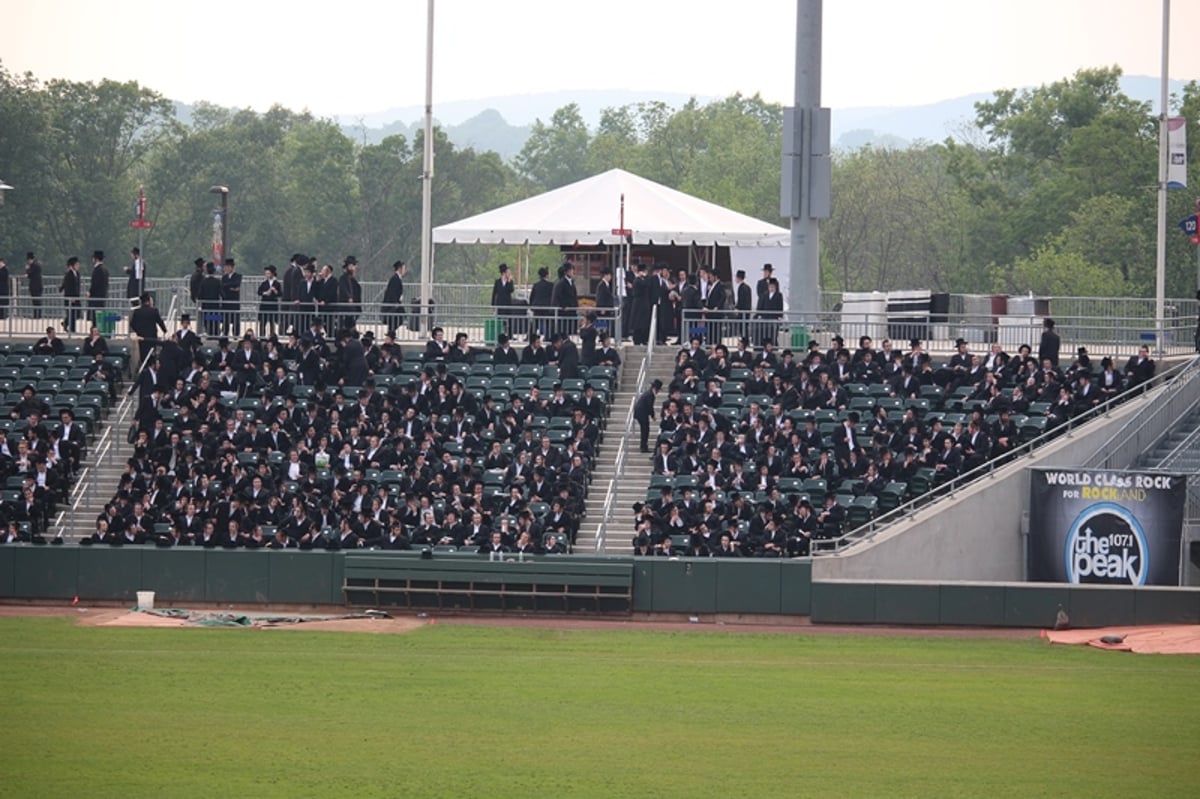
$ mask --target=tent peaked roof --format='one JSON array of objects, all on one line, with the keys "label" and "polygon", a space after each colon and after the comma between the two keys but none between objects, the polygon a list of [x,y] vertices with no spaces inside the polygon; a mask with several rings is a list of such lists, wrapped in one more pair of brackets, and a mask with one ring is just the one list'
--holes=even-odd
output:
[{"label": "tent peaked roof", "polygon": [[790,242],[788,230],[695,197],[617,168],[603,173],[491,211],[433,229],[433,243],[573,245],[618,244],[621,238],[611,232],[620,225],[620,197],[625,197],[625,227],[632,231],[633,243],[662,245],[787,246]]}]

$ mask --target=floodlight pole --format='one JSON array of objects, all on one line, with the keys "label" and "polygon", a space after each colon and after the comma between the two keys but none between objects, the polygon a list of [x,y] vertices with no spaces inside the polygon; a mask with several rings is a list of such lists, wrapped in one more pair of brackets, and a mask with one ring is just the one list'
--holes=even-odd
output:
[{"label": "floodlight pole", "polygon": [[787,296],[790,308],[811,325],[820,309],[819,219],[829,216],[830,189],[829,111],[820,107],[821,87],[822,0],[796,0],[795,84],[793,108],[785,110],[781,196],[781,213],[790,219],[790,253],[788,269],[789,282]]},{"label": "floodlight pole", "polygon": [[431,335],[433,325],[433,299],[432,294],[433,276],[431,228],[431,199],[434,162],[432,112],[432,97],[434,0],[427,0],[427,11],[426,72],[422,186],[421,247],[421,276],[423,311],[425,317],[424,332]]},{"label": "floodlight pole", "polygon": [[1157,354],[1161,357],[1165,354],[1165,290],[1167,199],[1169,133],[1168,84],[1169,52],[1170,0],[1163,0],[1162,11],[1162,58],[1160,100],[1161,113],[1160,120],[1159,161],[1157,219],[1156,278],[1155,310]]}]

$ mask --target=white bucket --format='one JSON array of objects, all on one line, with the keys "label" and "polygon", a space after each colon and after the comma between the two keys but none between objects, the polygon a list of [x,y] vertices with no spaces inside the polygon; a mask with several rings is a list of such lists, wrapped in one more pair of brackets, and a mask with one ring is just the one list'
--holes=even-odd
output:
[{"label": "white bucket", "polygon": [[137,608],[143,610],[154,609],[155,593],[154,591],[136,591],[137,603]]}]

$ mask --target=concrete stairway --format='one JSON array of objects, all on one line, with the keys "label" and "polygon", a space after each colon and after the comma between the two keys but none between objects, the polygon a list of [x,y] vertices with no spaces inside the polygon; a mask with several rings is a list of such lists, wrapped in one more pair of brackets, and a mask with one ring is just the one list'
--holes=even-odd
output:
[{"label": "concrete stairway", "polygon": [[[121,400],[125,399],[123,392],[118,396],[118,403],[109,408],[91,439],[83,466],[86,470],[73,485],[69,504],[59,506],[62,512],[60,526],[51,529],[52,536],[60,533],[68,543],[73,543],[95,531],[95,521],[107,503],[116,495],[118,485],[128,459],[132,456],[133,448],[126,440],[126,426],[117,423]],[[128,400],[136,406],[136,399]],[[103,439],[108,430],[108,439]]]},{"label": "concrete stairway", "polygon": [[[1200,421],[1200,409],[1194,409],[1172,429],[1148,452],[1140,456],[1136,464],[1137,468],[1166,468],[1170,470],[1191,474],[1200,473],[1200,437],[1195,434]],[[1168,463],[1163,463],[1179,446],[1187,441],[1186,446]]]},{"label": "concrete stairway", "polygon": [[[617,453],[624,435],[624,426],[630,408],[637,398],[636,383],[643,353],[642,349],[629,347],[623,354],[625,361],[620,380],[615,392],[604,444],[598,457],[587,508],[587,517],[579,532],[576,552],[589,553],[596,551],[595,541],[601,524],[610,482],[614,485],[613,513],[605,545],[599,552],[610,554],[626,554],[631,551],[633,504],[644,500],[652,471],[650,457],[639,452],[639,428],[635,422],[625,443],[625,460],[620,474],[615,473]],[[646,378],[646,385],[656,378],[668,385],[673,373],[673,347],[656,350],[654,360]],[[651,423],[651,445],[657,428],[656,423]]]}]

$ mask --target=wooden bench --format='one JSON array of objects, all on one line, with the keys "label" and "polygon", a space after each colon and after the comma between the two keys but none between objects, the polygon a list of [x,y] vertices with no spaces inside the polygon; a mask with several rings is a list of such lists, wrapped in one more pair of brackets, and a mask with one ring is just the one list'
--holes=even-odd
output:
[{"label": "wooden bench", "polygon": [[509,554],[504,561],[489,561],[486,556],[438,553],[428,559],[397,553],[348,554],[345,559],[343,590],[347,605],[399,606],[410,609],[618,613],[632,613],[633,561],[608,562],[584,561],[568,556],[531,557],[520,560]]}]

